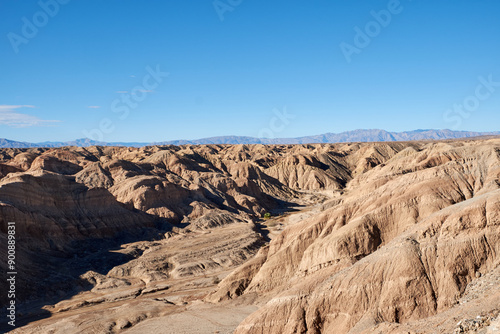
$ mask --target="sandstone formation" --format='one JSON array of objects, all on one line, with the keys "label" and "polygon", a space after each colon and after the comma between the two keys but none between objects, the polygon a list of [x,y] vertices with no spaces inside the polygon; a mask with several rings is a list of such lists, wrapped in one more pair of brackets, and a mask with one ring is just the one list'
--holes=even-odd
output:
[{"label": "sandstone formation", "polygon": [[[18,293],[31,323],[17,330],[21,333],[107,333],[155,331],[163,324],[176,324],[168,333],[200,332],[194,320],[191,332],[179,320],[219,310],[222,321],[208,325],[225,332],[246,333],[335,333],[464,332],[477,325],[486,331],[497,322],[499,309],[500,221],[500,139],[430,142],[356,143],[300,145],[258,145],[154,146],[139,148],[116,147],[3,149],[0,154],[0,238],[4,244],[7,221],[15,221],[21,277]],[[455,309],[461,318],[454,322],[445,321]],[[242,311],[231,319],[231,309]],[[52,317],[36,316],[42,310]],[[262,220],[266,212],[272,213],[270,219]],[[420,323],[428,318],[427,327]]]}]

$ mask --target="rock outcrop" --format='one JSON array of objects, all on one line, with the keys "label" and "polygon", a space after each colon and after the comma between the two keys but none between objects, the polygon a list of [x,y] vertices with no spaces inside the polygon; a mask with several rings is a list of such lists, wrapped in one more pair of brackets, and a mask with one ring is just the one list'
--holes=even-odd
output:
[{"label": "rock outcrop", "polygon": [[[235,333],[321,333],[357,331],[371,327],[381,322],[402,323],[435,315],[455,305],[469,283],[473,281],[477,272],[489,272],[498,264],[500,251],[500,159],[498,139],[481,143],[438,143],[406,148],[392,154],[382,162],[379,157],[369,154],[375,163],[369,171],[363,171],[349,183],[341,200],[332,200],[324,212],[287,229],[270,243],[266,261],[259,260],[260,270],[245,265],[222,282],[214,297],[234,295],[234,286],[247,271],[252,280],[240,294],[268,295],[270,299],[268,303],[239,326]],[[369,151],[381,151],[375,144]],[[353,164],[356,172],[363,165]]]},{"label": "rock outcrop", "polygon": [[[499,138],[460,141],[287,145],[236,145],[117,147],[3,149],[0,153],[0,240],[6,240],[6,222],[15,220],[20,271],[20,303],[31,298],[48,301],[45,309],[58,316],[24,329],[26,333],[53,332],[59,323],[74,332],[100,331],[118,332],[151,318],[171,319],[194,300],[208,308],[229,305],[259,305],[258,309],[239,324],[234,333],[310,333],[413,332],[420,328],[426,318],[441,331],[469,330],[471,314],[480,308],[481,329],[496,323],[495,295],[487,296],[486,289],[472,289],[486,279],[496,282],[500,257],[500,142]],[[106,315],[91,323],[60,315],[67,312],[83,320],[97,310]],[[460,312],[463,326],[440,320],[453,310]],[[107,313],[108,303],[121,311]],[[468,306],[482,297],[482,306]],[[138,310],[133,311],[123,302],[132,303]]]}]

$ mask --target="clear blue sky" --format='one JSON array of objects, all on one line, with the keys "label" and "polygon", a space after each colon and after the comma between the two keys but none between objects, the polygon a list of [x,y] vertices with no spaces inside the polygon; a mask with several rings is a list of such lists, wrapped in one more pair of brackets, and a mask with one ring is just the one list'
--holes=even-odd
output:
[{"label": "clear blue sky", "polygon": [[[422,0],[380,1],[316,0],[312,1],[212,0],[175,1],[167,0],[136,1],[128,0],[73,0],[54,8],[54,0],[41,0],[48,4],[44,10],[37,1],[4,0],[0,2],[0,137],[23,141],[68,140],[85,137],[84,131],[107,141],[161,141],[175,139],[192,139],[222,135],[293,137],[366,128],[380,128],[392,131],[435,128],[482,131],[500,130],[500,84],[483,85],[479,78],[500,82],[500,0]],[[147,69],[154,72],[158,68],[170,74],[156,82]],[[274,115],[277,110],[284,111],[294,116],[284,123]],[[368,44],[357,36],[356,27],[372,35]],[[390,13],[390,18],[381,14],[382,24],[375,21],[372,11]],[[453,110],[453,105],[468,103],[468,111]],[[357,52],[345,56],[345,45],[356,48]]]}]

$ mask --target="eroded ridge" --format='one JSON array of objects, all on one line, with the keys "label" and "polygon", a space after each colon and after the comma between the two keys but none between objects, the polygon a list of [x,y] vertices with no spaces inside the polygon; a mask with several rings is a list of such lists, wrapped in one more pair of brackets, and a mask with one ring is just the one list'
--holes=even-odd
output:
[{"label": "eroded ridge", "polygon": [[[204,333],[208,331],[225,333],[337,333],[418,331],[454,331],[458,321],[489,316],[484,331],[495,324],[498,292],[492,288],[490,297],[473,286],[496,272],[499,264],[500,200],[500,139],[435,142],[325,144],[311,145],[242,145],[156,146],[140,148],[110,147],[39,149],[3,149],[0,156],[0,238],[5,238],[7,221],[16,221],[20,267],[19,289],[26,325],[16,331],[22,333],[80,333],[97,332]],[[460,319],[453,323],[439,320],[453,310],[460,310]],[[429,327],[421,326],[422,319],[429,319]],[[473,303],[481,298],[484,302],[478,306]]]}]

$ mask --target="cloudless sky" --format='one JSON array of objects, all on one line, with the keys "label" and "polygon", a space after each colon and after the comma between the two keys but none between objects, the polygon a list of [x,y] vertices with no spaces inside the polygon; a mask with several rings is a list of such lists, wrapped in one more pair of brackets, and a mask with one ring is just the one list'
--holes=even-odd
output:
[{"label": "cloudless sky", "polygon": [[[372,13],[389,9],[393,1],[303,0],[216,0],[148,0],[66,0],[52,16],[46,14],[38,1],[1,0],[0,8],[0,138],[32,142],[73,140],[91,133],[97,139],[108,141],[162,141],[176,139],[193,139],[223,135],[293,137],[366,128],[379,128],[391,131],[452,128],[456,130],[500,131],[500,0],[400,0],[399,13],[391,14],[389,24],[376,26]],[[372,27],[369,45],[357,48],[348,62],[340,46],[343,42],[356,48],[356,26],[363,30]],[[148,68],[170,73],[153,89],[141,88],[144,78],[149,78]],[[489,75],[497,85],[480,88],[480,100],[476,92],[481,77],[488,82]],[[452,111],[455,104],[469,103],[469,112]],[[284,124],[275,114],[284,111],[292,116]],[[120,100],[128,95],[135,107],[127,106]],[[42,0],[52,11],[56,0]],[[37,23],[35,34],[24,26]],[[117,107],[128,108],[127,113],[117,111]]]}]

